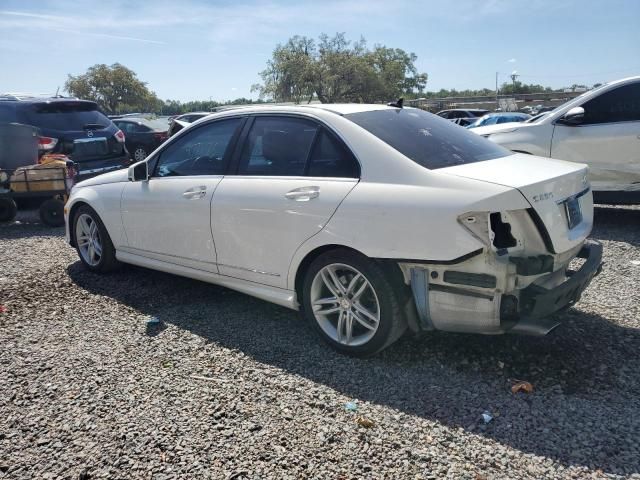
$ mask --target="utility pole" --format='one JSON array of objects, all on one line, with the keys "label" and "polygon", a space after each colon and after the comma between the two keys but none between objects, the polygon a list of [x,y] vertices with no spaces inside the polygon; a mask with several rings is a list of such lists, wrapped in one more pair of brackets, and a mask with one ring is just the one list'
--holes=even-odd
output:
[{"label": "utility pole", "polygon": [[498,78],[499,72],[496,72],[495,82],[495,86],[496,104],[496,108],[499,108],[499,99],[498,97],[499,93],[498,86]]},{"label": "utility pole", "polygon": [[517,77],[521,76],[518,73],[517,75],[517,71],[513,71],[511,75],[509,76],[511,77],[514,89],[514,94],[515,92],[515,84]]}]

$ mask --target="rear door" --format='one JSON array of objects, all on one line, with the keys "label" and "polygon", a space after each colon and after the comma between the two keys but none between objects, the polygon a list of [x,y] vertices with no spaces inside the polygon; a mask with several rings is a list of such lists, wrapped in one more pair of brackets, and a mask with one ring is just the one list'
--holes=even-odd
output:
[{"label": "rear door", "polygon": [[586,102],[581,106],[585,109],[584,123],[574,126],[564,125],[560,123],[555,124],[550,157],[586,163],[590,166],[590,179],[594,190],[615,190],[640,189],[640,81],[632,84],[621,86],[600,95]]},{"label": "rear door", "polygon": [[213,240],[210,221],[211,199],[226,170],[235,139],[245,119],[240,117],[207,123],[191,130],[167,145],[149,160],[150,177],[148,181],[130,182],[125,186],[121,203],[122,217],[128,245],[122,249],[132,253],[191,268],[217,273],[215,246]]},{"label": "rear door", "polygon": [[225,176],[216,190],[212,204],[211,221],[218,257],[219,270],[221,274],[272,286],[286,288],[288,268],[296,249],[305,241],[320,231],[330,219],[340,203],[358,182],[359,166],[356,159],[343,143],[325,127],[308,118],[289,116],[256,116],[236,157],[235,174]]}]

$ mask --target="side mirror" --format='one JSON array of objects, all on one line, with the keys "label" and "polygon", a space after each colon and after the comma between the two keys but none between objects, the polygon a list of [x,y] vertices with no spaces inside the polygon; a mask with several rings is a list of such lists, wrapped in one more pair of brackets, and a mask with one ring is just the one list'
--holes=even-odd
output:
[{"label": "side mirror", "polygon": [[574,107],[565,113],[560,119],[561,123],[568,125],[578,125],[584,122],[584,114],[585,113],[584,108],[580,107]]},{"label": "side mirror", "polygon": [[149,179],[148,167],[148,163],[145,161],[129,167],[128,172],[128,177],[129,181],[143,181]]}]

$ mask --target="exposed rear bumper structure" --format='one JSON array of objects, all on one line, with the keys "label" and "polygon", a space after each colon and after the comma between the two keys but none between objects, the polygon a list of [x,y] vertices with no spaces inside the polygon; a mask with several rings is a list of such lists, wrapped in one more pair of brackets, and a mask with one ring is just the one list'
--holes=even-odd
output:
[{"label": "exposed rear bumper structure", "polygon": [[[514,333],[533,335],[544,335],[559,325],[559,321],[551,316],[575,304],[585,289],[602,268],[602,246],[599,242],[588,240],[574,256],[585,260],[581,267],[575,271],[563,268],[545,275],[554,278],[552,287],[540,285],[545,282],[531,283],[525,288],[502,289],[490,287],[496,283],[486,281],[492,276],[455,271],[453,276],[447,270],[441,276],[436,266],[420,265],[406,265],[416,307],[418,330],[440,330],[492,334]],[[515,264],[510,276],[517,276]],[[540,279],[547,280],[544,275],[539,275]],[[449,286],[442,283],[456,283]]]},{"label": "exposed rear bumper structure", "polygon": [[544,335],[557,326],[559,322],[544,320],[552,315],[571,306],[579,300],[583,291],[587,288],[593,278],[601,272],[602,266],[602,243],[588,240],[576,256],[586,260],[578,271],[567,271],[568,280],[550,290],[536,285],[532,285],[523,290],[520,295],[520,315],[516,323],[508,332],[517,333],[537,335]]}]

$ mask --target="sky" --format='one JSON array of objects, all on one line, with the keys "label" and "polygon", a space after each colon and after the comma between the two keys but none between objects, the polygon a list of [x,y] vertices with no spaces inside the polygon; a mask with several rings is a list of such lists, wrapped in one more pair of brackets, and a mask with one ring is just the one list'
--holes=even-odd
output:
[{"label": "sky", "polygon": [[417,54],[417,69],[429,75],[427,90],[495,88],[496,71],[502,84],[514,70],[521,75],[518,80],[557,88],[575,84],[592,84],[640,74],[640,0],[430,0],[414,1],[344,0],[298,1],[112,0],[108,2],[77,0],[0,0],[0,92],[55,93],[58,87],[62,90],[68,74],[77,75],[96,63],[121,63],[134,71],[161,99],[222,101],[241,97],[258,98],[249,88],[260,80],[260,74],[276,45],[297,34],[316,38],[322,33],[344,32],[349,39],[365,38],[370,46],[381,44]]}]

